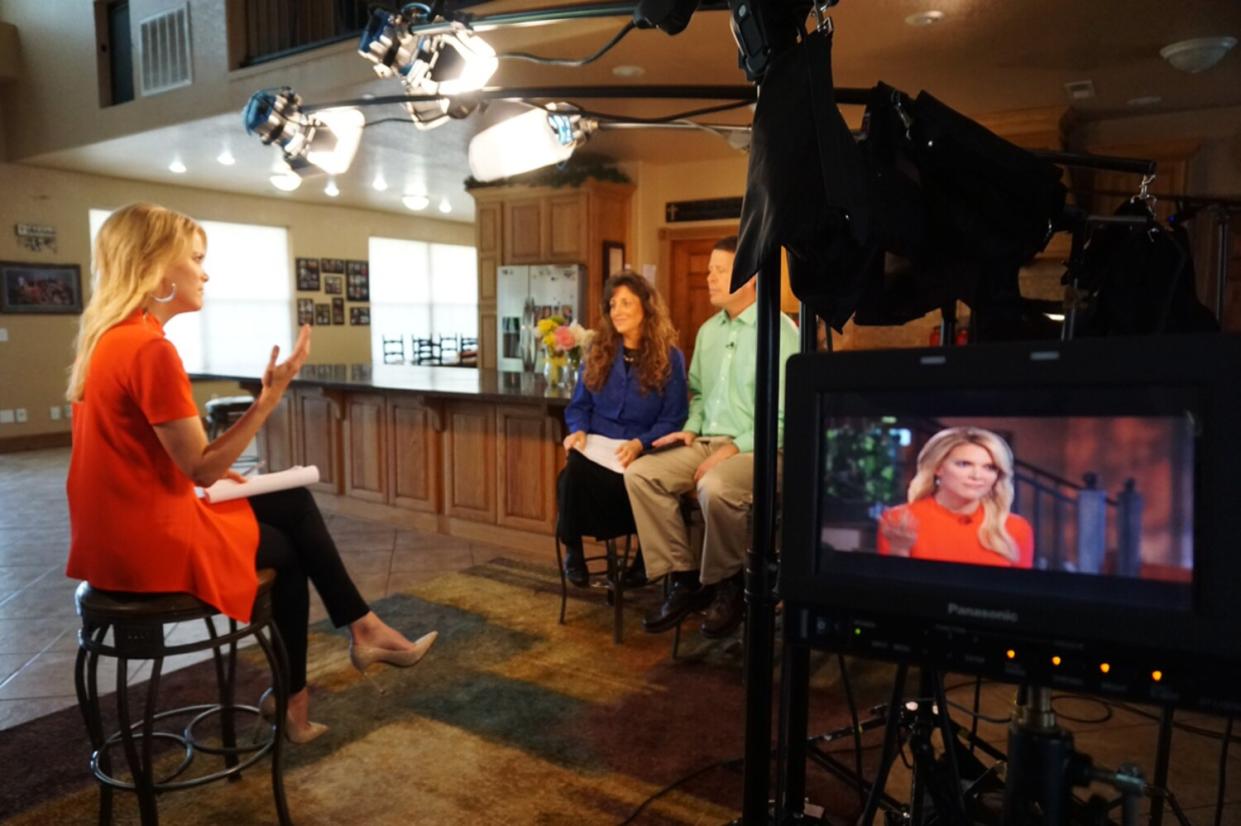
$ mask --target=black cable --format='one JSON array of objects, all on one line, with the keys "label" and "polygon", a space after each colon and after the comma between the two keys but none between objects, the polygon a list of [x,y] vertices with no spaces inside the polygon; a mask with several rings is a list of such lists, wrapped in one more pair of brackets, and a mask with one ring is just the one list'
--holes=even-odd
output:
[{"label": "black cable", "polygon": [[620,826],[629,826],[651,804],[664,795],[681,785],[688,782],[709,771],[731,765],[741,765],[744,761],[744,757],[717,761],[702,767],[680,778],[665,786],[644,800],[625,820],[621,822]]},{"label": "black cable", "polygon": [[1228,717],[1222,743],[1218,774],[1216,805],[1214,822],[1214,826],[1221,826],[1225,795],[1226,775],[1228,751],[1233,725],[1233,717]]},{"label": "black cable", "polygon": [[968,707],[951,701],[946,701],[948,706],[968,715],[975,719],[975,721],[980,720],[998,725],[1005,725],[1011,722],[1011,716],[1004,718],[991,717],[972,710]]},{"label": "black cable", "polygon": [[[1055,713],[1057,718],[1072,722],[1084,724],[1100,724],[1110,721],[1114,716],[1111,704],[1106,701],[1096,697],[1073,694],[1056,694],[1051,697],[1052,709]],[[1102,716],[1091,718],[1081,718],[1068,715],[1054,708],[1056,701],[1065,699],[1096,703],[1104,707],[1104,712]]]},{"label": "black cable", "polygon": [[498,59],[517,60],[545,65],[568,67],[581,67],[591,64],[608,52],[637,26],[631,19],[606,43],[597,51],[582,59],[552,58],[544,57],[524,52],[512,52],[497,54]]},{"label": "black cable", "polygon": [[[842,683],[851,717],[852,729],[854,741],[855,766],[858,779],[863,778],[862,743],[859,717],[851,684],[843,654],[838,654],[837,657],[841,675]],[[859,783],[857,788],[860,800],[864,807],[866,804],[866,795]]]},{"label": "black cable", "polygon": [[[976,748],[978,724],[980,719],[978,715],[980,707],[982,676],[977,676],[974,683],[973,704],[973,713],[970,732],[970,755],[975,754]],[[950,689],[946,686],[943,692],[947,693]]]}]

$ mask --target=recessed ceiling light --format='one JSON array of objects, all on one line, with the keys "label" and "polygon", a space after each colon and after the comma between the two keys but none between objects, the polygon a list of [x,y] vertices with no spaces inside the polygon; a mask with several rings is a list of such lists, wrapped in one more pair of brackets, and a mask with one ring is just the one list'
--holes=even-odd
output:
[{"label": "recessed ceiling light", "polygon": [[388,184],[382,172],[377,172],[372,181],[372,188],[377,191],[386,191],[388,188]]},{"label": "recessed ceiling light", "polygon": [[945,16],[944,12],[937,10],[930,10],[910,15],[905,18],[905,22],[909,25],[917,27],[924,27],[932,25],[943,20]]},{"label": "recessed ceiling light", "polygon": [[1132,98],[1127,101],[1127,105],[1131,107],[1145,107],[1157,105],[1162,102],[1162,97],[1154,95],[1142,96]]},{"label": "recessed ceiling light", "polygon": [[440,202],[438,206],[438,210],[442,213],[446,214],[451,213],[452,207],[447,198],[443,197]]},{"label": "recessed ceiling light", "polygon": [[402,201],[407,208],[413,211],[418,211],[426,209],[430,203],[429,197],[425,195],[413,194],[403,196]]},{"label": "recessed ceiling light", "polygon": [[611,70],[614,76],[625,78],[633,78],[638,77],[644,74],[645,70],[642,66],[634,65],[618,65]]},{"label": "recessed ceiling light", "polygon": [[324,188],[324,194],[332,198],[336,197],[341,193],[334,179],[330,178]]},{"label": "recessed ceiling light", "polygon": [[217,156],[217,162],[222,165],[229,166],[235,165],[236,161],[230,150],[226,148]]},{"label": "recessed ceiling light", "polygon": [[169,164],[168,169],[175,174],[184,174],[187,170],[187,168],[183,162],[178,158],[176,158]]},{"label": "recessed ceiling light", "polygon": [[273,174],[270,178],[270,181],[275,188],[285,192],[292,192],[299,188],[301,184],[301,177],[291,172]]}]

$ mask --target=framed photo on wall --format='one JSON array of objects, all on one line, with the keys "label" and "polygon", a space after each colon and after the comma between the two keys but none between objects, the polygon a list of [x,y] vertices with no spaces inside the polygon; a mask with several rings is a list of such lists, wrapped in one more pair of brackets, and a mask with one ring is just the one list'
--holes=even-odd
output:
[{"label": "framed photo on wall", "polygon": [[326,275],[329,274],[345,274],[345,263],[343,259],[331,258],[320,258],[321,272]]},{"label": "framed photo on wall", "polygon": [[330,275],[325,275],[323,279],[325,293],[332,295],[343,295],[344,291],[344,277],[339,275],[334,276]]},{"label": "framed photo on wall", "polygon": [[61,265],[38,263],[0,262],[0,313],[56,314],[76,314],[82,311],[80,267],[76,264]]},{"label": "framed photo on wall", "polygon": [[297,323],[299,327],[305,325],[313,325],[315,320],[314,317],[314,304],[313,299],[307,298],[297,298]]},{"label": "framed photo on wall", "polygon": [[346,264],[346,296],[351,301],[369,301],[369,266],[367,261],[349,260]]},{"label": "framed photo on wall", "polygon": [[327,303],[317,303],[315,306],[315,325],[330,326],[332,322],[331,313],[331,305]]},{"label": "framed photo on wall", "polygon": [[331,307],[332,321],[333,325],[344,325],[345,321],[345,317],[344,308],[345,306],[343,297],[333,297],[331,300]]},{"label": "framed photo on wall", "polygon": [[350,307],[350,324],[354,326],[370,326],[369,313],[369,307]]},{"label": "framed photo on wall", "polygon": [[297,286],[298,291],[320,291],[320,263],[318,258],[296,258]]},{"label": "framed photo on wall", "polygon": [[604,280],[624,269],[625,259],[625,244],[620,242],[603,241],[603,266],[602,270]]}]

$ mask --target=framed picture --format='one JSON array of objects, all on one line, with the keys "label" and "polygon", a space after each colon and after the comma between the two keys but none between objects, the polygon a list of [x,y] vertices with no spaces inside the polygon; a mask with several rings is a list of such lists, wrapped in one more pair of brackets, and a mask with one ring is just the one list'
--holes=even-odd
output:
[{"label": "framed picture", "polygon": [[602,270],[604,280],[624,269],[625,261],[625,246],[623,242],[603,241],[603,265]]},{"label": "framed picture", "polygon": [[297,282],[297,290],[302,291],[320,291],[320,263],[318,258],[296,258]]},{"label": "framed picture", "polygon": [[350,324],[354,326],[370,326],[369,313],[369,307],[350,307]]},{"label": "framed picture", "polygon": [[331,306],[327,303],[315,303],[315,326],[323,325],[326,326],[331,326]]},{"label": "framed picture", "polygon": [[369,301],[369,269],[368,262],[351,260],[346,262],[346,296],[351,301]]},{"label": "framed picture", "polygon": [[314,304],[313,299],[307,298],[297,298],[297,323],[299,327],[306,325],[313,325],[315,320],[314,317]]},{"label": "framed picture", "polygon": [[80,267],[76,264],[59,265],[36,263],[0,262],[0,312],[8,313],[55,314],[76,314],[82,311]]},{"label": "framed picture", "polygon": [[345,321],[344,305],[344,299],[340,297],[333,297],[331,300],[331,307],[332,321],[333,325],[344,325]]},{"label": "framed picture", "polygon": [[332,295],[343,295],[344,291],[344,277],[337,275],[335,276],[325,275],[323,279],[325,293]]},{"label": "framed picture", "polygon": [[345,263],[343,259],[329,258],[320,258],[321,270],[322,274],[345,274]]}]

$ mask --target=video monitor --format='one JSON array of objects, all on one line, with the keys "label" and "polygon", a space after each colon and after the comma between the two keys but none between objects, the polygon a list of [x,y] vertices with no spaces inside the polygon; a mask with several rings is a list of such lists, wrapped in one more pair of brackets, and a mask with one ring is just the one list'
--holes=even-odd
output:
[{"label": "video monitor", "polygon": [[[955,670],[1104,690],[1139,698],[1195,696],[1194,705],[1241,711],[1241,407],[1241,341],[1227,336],[1170,336],[1057,343],[979,345],[945,349],[803,354],[790,358],[786,372],[780,589],[790,613],[787,632],[813,643],[854,651],[897,652]],[[1231,670],[1237,681],[1205,676],[1216,666]]]}]

